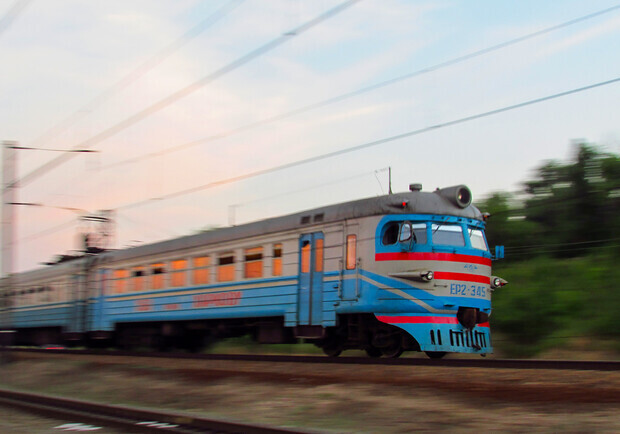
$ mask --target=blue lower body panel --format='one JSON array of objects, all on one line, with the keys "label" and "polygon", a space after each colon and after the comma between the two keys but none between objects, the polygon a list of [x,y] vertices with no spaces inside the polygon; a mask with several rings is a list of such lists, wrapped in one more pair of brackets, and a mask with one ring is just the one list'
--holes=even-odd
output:
[{"label": "blue lower body panel", "polygon": [[377,319],[382,322],[396,326],[406,331],[419,343],[421,351],[440,352],[453,352],[483,354],[492,353],[493,351],[488,323],[478,324],[471,330],[464,327],[458,322],[455,314],[431,314],[414,313],[410,314],[376,314]]}]

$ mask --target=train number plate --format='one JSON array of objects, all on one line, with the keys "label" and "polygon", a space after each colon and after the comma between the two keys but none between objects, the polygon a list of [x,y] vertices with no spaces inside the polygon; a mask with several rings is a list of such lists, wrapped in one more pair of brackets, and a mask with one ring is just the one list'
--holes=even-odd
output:
[{"label": "train number plate", "polygon": [[450,294],[459,296],[480,297],[485,297],[487,291],[484,286],[476,285],[472,285],[452,283],[450,286]]}]

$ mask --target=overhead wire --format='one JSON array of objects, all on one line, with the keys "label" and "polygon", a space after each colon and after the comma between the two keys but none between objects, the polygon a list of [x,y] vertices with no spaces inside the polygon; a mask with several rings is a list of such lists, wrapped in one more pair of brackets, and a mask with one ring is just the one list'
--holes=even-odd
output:
[{"label": "overhead wire", "polygon": [[104,166],[98,169],[101,171],[123,165],[135,163],[172,153],[233,136],[233,135],[275,122],[286,119],[357,96],[407,80],[473,59],[561,29],[583,22],[620,9],[620,4],[582,16],[494,45],[478,50],[402,75],[330,98],[294,109],[290,111],[249,123],[223,132],[157,151],[130,158]]},{"label": "overhead wire", "polygon": [[[410,77],[466,60],[509,45],[564,27],[577,23],[614,10],[620,8],[620,4],[613,7],[600,11],[536,32],[473,53],[427,68],[371,86],[359,90],[354,92],[367,92]],[[328,100],[298,109],[304,111],[313,109],[325,104],[330,104],[339,100],[353,96],[353,91]],[[404,136],[416,134],[467,120],[472,120],[473,116],[444,124],[440,124],[405,134]],[[496,111],[484,113],[480,115],[490,115],[500,111],[504,111],[532,103],[541,101],[536,100],[529,102]],[[403,137],[395,136],[378,142],[383,143],[387,141],[396,140]],[[343,151],[338,151],[335,153],[331,153],[321,158],[328,158],[332,156],[338,155]],[[618,80],[617,79],[606,82],[600,83],[594,86],[609,84]],[[279,116],[285,116],[298,114],[297,111],[287,113]],[[302,164],[305,162],[314,161],[316,157],[296,163]],[[345,152],[352,152],[361,147],[355,147],[355,149],[348,148]],[[372,142],[363,147],[373,146],[380,143]],[[565,93],[547,97],[550,98],[563,96]],[[585,90],[591,87],[576,89],[575,91]],[[278,166],[277,170],[284,168],[284,166]],[[179,192],[174,194],[179,196]]]},{"label": "overhead wire", "polygon": [[75,220],[71,220],[60,224],[55,226],[33,234],[24,237],[19,239],[18,242],[21,243],[36,240],[46,236],[51,235],[72,226],[76,224]]},{"label": "overhead wire", "polygon": [[[74,148],[88,149],[120,132],[181,99],[210,83],[274,49],[352,6],[362,0],[347,0],[312,19],[302,24],[253,50],[230,63],[205,76],[191,84],[173,93],[107,129],[78,144]],[[13,185],[18,183],[22,187],[72,158],[75,154],[65,153],[49,161],[18,180]]]},{"label": "overhead wire", "polygon": [[[174,232],[173,232],[168,228],[164,228],[157,226],[157,227],[150,222],[150,223],[146,225],[148,229],[149,227],[152,231],[156,231],[169,237],[177,237],[180,235]],[[126,215],[120,213],[116,213],[116,218],[124,220],[135,226],[140,228],[144,232],[145,226],[144,222],[139,222],[131,218]]]},{"label": "overhead wire", "polygon": [[[269,196],[265,196],[241,203],[230,205],[236,209],[256,203],[263,203],[275,199],[306,191],[314,190],[328,186],[357,179],[382,172],[387,171],[387,167],[368,172],[360,173],[347,177],[342,178],[325,183],[317,184],[305,188],[292,190]],[[137,226],[141,224],[122,213],[117,212],[116,215]],[[173,234],[166,229],[167,235],[178,236],[178,234]],[[165,229],[159,228],[158,230],[163,233]]]},{"label": "overhead wire", "polygon": [[33,0],[16,0],[6,13],[0,20],[0,36],[6,31],[17,18]]},{"label": "overhead wire", "polygon": [[152,198],[128,203],[115,207],[116,210],[135,208],[158,201],[166,200],[219,186],[233,183],[282,170],[313,162],[318,161],[368,148],[447,127],[475,120],[516,109],[536,104],[570,95],[619,82],[620,76],[613,79],[530,100],[512,105],[441,123],[389,137],[369,142],[329,153],[303,159],[233,177],[227,178],[165,195],[157,198]]},{"label": "overhead wire", "polygon": [[360,173],[347,177],[341,178],[324,183],[312,185],[301,189],[291,190],[281,193],[269,196],[258,198],[238,204],[240,206],[242,206],[254,203],[262,202],[282,197],[301,192],[313,190],[320,188],[337,184],[355,179],[361,178],[370,175],[376,175],[377,173],[386,171],[388,169],[387,167],[368,172]]},{"label": "overhead wire", "polygon": [[521,250],[534,249],[542,247],[550,247],[571,246],[606,243],[613,241],[620,241],[620,238],[609,238],[603,239],[586,241],[578,242],[558,243],[540,244],[534,245],[516,246],[512,247],[508,246],[505,247],[506,250]]},{"label": "overhead wire", "polygon": [[121,205],[116,209],[125,209],[140,206],[157,201],[166,200],[204,190],[241,181],[263,175],[346,154],[429,132],[487,117],[555,99],[620,82],[620,76],[609,80],[561,92],[476,114],[459,118],[441,123],[365,143],[324,154],[319,155],[244,174],[231,177],[171,193],[155,198],[147,199]]},{"label": "overhead wire", "polygon": [[571,253],[583,251],[588,251],[606,249],[615,249],[620,247],[620,244],[605,244],[600,246],[592,246],[582,247],[563,249],[535,249],[527,251],[513,251],[509,252],[509,257],[520,256],[525,256],[530,257],[534,254],[566,253]]},{"label": "overhead wire", "polygon": [[160,64],[165,60],[203,32],[221,20],[244,2],[246,0],[230,0],[228,3],[204,19],[180,37],[165,47],[122,78],[110,87],[65,119],[52,127],[37,138],[32,141],[33,146],[42,143],[47,143],[55,137],[61,134],[89,113],[141,78],[148,72]]}]

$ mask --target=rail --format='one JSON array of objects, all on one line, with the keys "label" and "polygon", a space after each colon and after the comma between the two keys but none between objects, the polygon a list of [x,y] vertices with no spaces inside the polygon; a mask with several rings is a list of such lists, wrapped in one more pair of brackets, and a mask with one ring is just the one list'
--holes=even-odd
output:
[{"label": "rail", "polygon": [[220,420],[197,417],[193,415],[163,411],[148,410],[118,405],[109,405],[80,400],[56,397],[48,395],[19,392],[0,388],[0,406],[7,406],[35,413],[39,415],[85,423],[102,425],[109,428],[117,428],[124,432],[157,433],[216,433],[283,434],[302,433],[302,431],[232,422]]},{"label": "rail", "polygon": [[539,369],[562,370],[615,371],[620,370],[620,361],[609,361],[553,360],[507,359],[443,359],[403,358],[395,359],[387,358],[311,356],[235,354],[203,354],[117,351],[97,350],[49,349],[22,349],[12,348],[4,350],[9,354],[21,352],[56,354],[142,357],[205,360],[247,361],[254,362],[287,363],[345,364],[374,365],[411,366],[479,368],[504,369]]}]

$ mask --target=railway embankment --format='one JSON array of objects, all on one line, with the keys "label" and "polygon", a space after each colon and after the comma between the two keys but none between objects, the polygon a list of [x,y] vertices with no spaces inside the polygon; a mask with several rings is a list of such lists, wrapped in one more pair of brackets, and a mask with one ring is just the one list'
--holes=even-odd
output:
[{"label": "railway embankment", "polygon": [[346,364],[289,363],[163,358],[21,354],[4,367],[0,386],[99,402],[185,412],[243,422],[341,432],[402,432],[406,430],[430,430],[445,429],[478,430],[490,426],[503,431],[535,430],[576,432],[591,431],[620,431],[617,412],[620,407],[620,371],[533,369],[498,369],[433,366],[389,366]]}]

